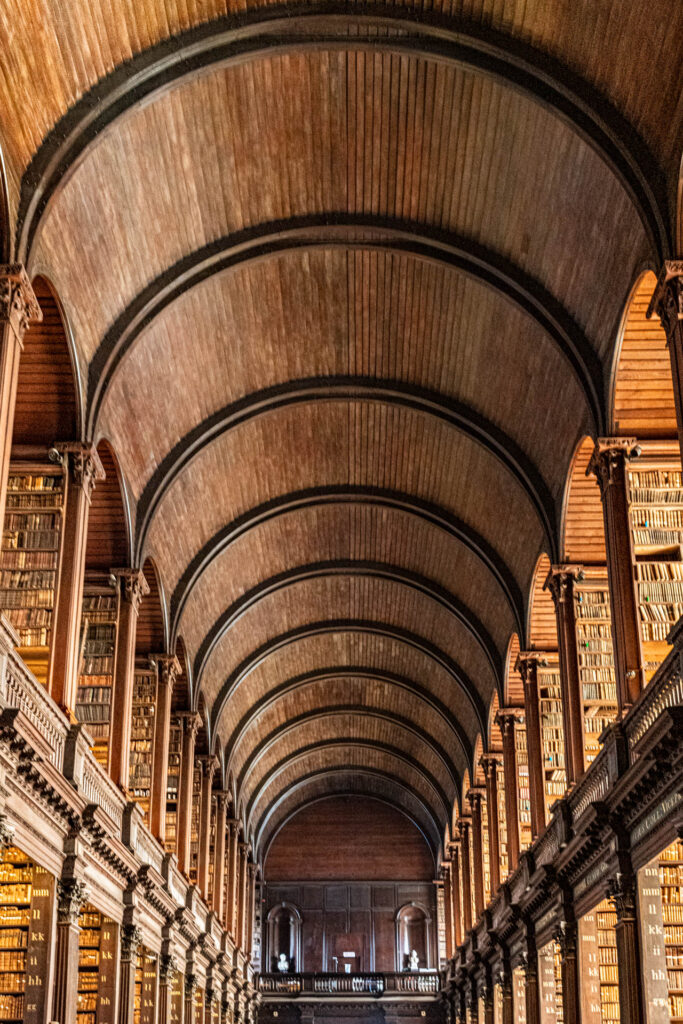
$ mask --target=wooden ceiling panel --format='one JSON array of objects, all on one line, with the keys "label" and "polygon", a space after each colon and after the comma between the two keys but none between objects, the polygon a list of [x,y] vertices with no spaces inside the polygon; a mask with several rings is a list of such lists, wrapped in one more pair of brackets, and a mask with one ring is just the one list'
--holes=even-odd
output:
[{"label": "wooden ceiling panel", "polygon": [[241,779],[242,784],[241,793],[248,803],[270,779],[275,777],[289,760],[302,757],[305,751],[310,751],[310,761],[315,763],[317,755],[328,757],[328,751],[340,747],[339,739],[355,743],[362,748],[369,748],[372,754],[397,752],[413,766],[417,766],[446,797],[446,803],[451,804],[456,800],[457,792],[453,772],[444,756],[416,732],[368,712],[361,711],[357,713],[341,712],[321,716],[315,720],[295,725],[279,734],[277,740],[259,752],[259,756],[249,763]]},{"label": "wooden ceiling panel", "polygon": [[149,552],[154,554],[167,593],[171,593],[192,557],[229,521],[278,495],[306,488],[352,484],[394,489],[443,506],[474,527],[497,549],[523,587],[533,571],[543,534],[529,497],[509,471],[481,446],[434,417],[400,407],[374,402],[329,401],[289,407],[252,419],[228,432],[202,451],[176,479],[161,502],[149,534]]},{"label": "wooden ceiling panel", "polygon": [[480,647],[461,623],[430,597],[389,580],[347,576],[325,576],[294,583],[262,597],[257,603],[243,613],[217,641],[205,665],[200,684],[211,703],[230,672],[263,644],[289,630],[327,619],[365,620],[387,624],[410,631],[434,644],[460,664],[484,698],[489,699],[495,683],[494,670]]},{"label": "wooden ceiling panel", "polygon": [[114,319],[152,279],[197,248],[231,232],[276,219],[329,211],[404,218],[460,233],[515,261],[568,307],[604,356],[637,263],[647,255],[645,236],[630,199],[604,163],[563,121],[523,95],[480,75],[427,60],[389,54],[331,52],[291,54],[252,61],[189,80],[130,113],[99,139],[57,194],[44,218],[36,257],[52,269],[86,364]]},{"label": "wooden ceiling panel", "polygon": [[234,745],[228,767],[239,778],[265,738],[277,735],[288,724],[305,716],[312,729],[318,728],[314,715],[337,709],[359,709],[374,716],[383,715],[408,722],[412,721],[417,729],[447,752],[449,759],[459,763],[453,756],[453,747],[458,743],[450,724],[435,707],[406,687],[392,684],[383,680],[350,675],[321,679],[293,686],[259,710],[254,707],[252,720],[243,730]]},{"label": "wooden ceiling panel", "polygon": [[583,440],[576,453],[568,479],[565,503],[563,549],[565,562],[572,563],[594,565],[605,565],[606,560],[603,512],[598,483],[594,475],[587,476],[586,472],[594,447],[594,441],[588,437]]},{"label": "wooden ceiling panel", "polygon": [[[538,323],[492,289],[449,268],[395,252],[326,248],[286,253],[239,267],[203,282],[171,304],[142,333],[122,361],[107,392],[102,412],[102,429],[116,439],[135,495],[139,496],[158,463],[198,424],[236,401],[265,388],[301,378],[350,376],[405,381],[463,402],[505,430],[530,454],[555,494],[561,492],[573,444],[590,425],[584,397],[566,358]],[[140,395],[153,388],[166,397],[163,403],[140,403]],[[134,418],[143,446],[130,437],[129,424]],[[519,401],[519,393],[526,387],[536,396],[534,402]],[[388,235],[374,234],[390,246],[396,244]],[[557,439],[568,438],[562,451]],[[489,387],[480,387],[483,374]]]},{"label": "wooden ceiling panel", "polygon": [[[384,680],[385,694],[392,693],[400,683],[403,688],[410,687],[453,715],[472,736],[476,733],[477,725],[469,707],[445,669],[426,654],[394,638],[356,631],[342,632],[332,629],[329,633],[303,638],[268,655],[239,683],[226,707],[218,728],[223,743],[231,746],[248,717],[263,700],[302,676],[315,676],[325,680],[339,676],[345,667],[356,675],[359,668],[373,679]],[[452,756],[461,769],[466,768],[466,759],[458,743],[454,742],[451,747]]]},{"label": "wooden ceiling panel", "polygon": [[379,563],[425,577],[437,587],[443,587],[463,603],[484,626],[502,652],[515,622],[501,586],[481,558],[447,532],[414,514],[377,505],[357,503],[321,504],[280,515],[237,536],[227,548],[210,563],[189,594],[177,627],[193,650],[197,650],[207,632],[224,610],[263,581],[285,572],[309,565],[345,561]]}]

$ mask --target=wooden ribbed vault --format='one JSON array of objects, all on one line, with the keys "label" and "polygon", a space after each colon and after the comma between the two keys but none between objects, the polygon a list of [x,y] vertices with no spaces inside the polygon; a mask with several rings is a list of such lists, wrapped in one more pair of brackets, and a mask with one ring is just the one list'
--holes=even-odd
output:
[{"label": "wooden ribbed vault", "polygon": [[[581,524],[562,517],[567,478],[578,495],[591,441],[610,427],[612,368],[626,302],[641,273],[673,253],[683,107],[662,114],[663,98],[679,89],[683,7],[675,1],[582,0],[563,4],[483,0],[435,4],[281,4],[118,0],[64,4],[48,1],[0,12],[0,47],[12,57],[0,71],[0,145],[6,166],[12,254],[49,282],[68,322],[84,398],[82,438],[106,445],[108,464],[119,466],[131,507],[133,563],[146,569],[166,616],[143,620],[146,642],[186,651],[186,678],[195,705],[205,701],[210,743],[221,749],[249,830],[262,851],[278,826],[301,804],[335,792],[370,793],[407,810],[437,848],[445,832],[480,735],[487,746],[489,707],[505,696],[508,643],[541,644],[551,621],[542,577],[551,561],[589,556]],[[615,388],[618,417],[648,334],[641,317],[625,325],[627,364]],[[642,278],[637,308],[648,305]]]}]

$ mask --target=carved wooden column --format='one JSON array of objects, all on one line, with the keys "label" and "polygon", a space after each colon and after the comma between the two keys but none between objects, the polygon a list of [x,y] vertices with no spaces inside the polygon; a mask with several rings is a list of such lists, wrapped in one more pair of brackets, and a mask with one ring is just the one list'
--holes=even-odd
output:
[{"label": "carved wooden column", "polygon": [[578,657],[574,589],[576,581],[581,579],[583,574],[580,565],[558,565],[552,567],[545,582],[545,588],[550,591],[555,607],[559,654],[566,773],[568,787],[577,782],[585,772],[585,751],[583,709],[583,697]]},{"label": "carved wooden column", "polygon": [[199,820],[198,887],[204,898],[208,901],[210,851],[210,838],[211,826],[213,779],[219,763],[214,755],[200,758],[202,773]]},{"label": "carved wooden column", "polygon": [[681,455],[683,462],[683,260],[666,260],[662,268],[647,313],[648,319],[656,314],[659,318],[667,337],[670,358]]},{"label": "carved wooden column", "polygon": [[587,471],[596,475],[601,493],[604,523],[617,695],[620,714],[635,702],[644,686],[644,671],[640,632],[639,612],[634,574],[634,557],[629,515],[627,468],[630,457],[637,453],[635,439],[601,438],[596,443]]},{"label": "carved wooden column", "polygon": [[471,808],[472,847],[475,914],[476,920],[480,917],[485,907],[484,873],[483,866],[483,826],[481,806],[483,792],[478,788],[471,787],[466,796]]},{"label": "carved wooden column", "polygon": [[562,921],[560,929],[555,937],[561,951],[561,970],[563,1021],[567,1024],[579,1024],[581,1017],[581,1004],[579,984],[578,953],[578,939],[577,926],[574,921]]},{"label": "carved wooden column", "polygon": [[174,955],[167,953],[162,953],[159,962],[159,1011],[158,1024],[170,1024],[171,1020],[172,1000],[172,991],[176,973],[178,969],[178,965]]},{"label": "carved wooden column", "polygon": [[241,841],[238,844],[239,861],[238,876],[237,903],[237,918],[236,929],[237,931],[236,942],[239,947],[246,954],[245,946],[246,942],[246,926],[245,928],[247,909],[246,905],[247,895],[247,859],[249,851],[249,844]]},{"label": "carved wooden column", "polygon": [[135,1008],[135,979],[138,949],[141,943],[141,932],[137,926],[129,923],[123,925],[121,930],[120,979],[118,1024],[133,1024]]},{"label": "carved wooden column", "polygon": [[184,1024],[195,1024],[195,996],[198,986],[197,976],[191,972],[185,975],[184,1000]]},{"label": "carved wooden column", "polygon": [[190,862],[191,821],[193,796],[193,779],[195,755],[195,742],[201,720],[199,714],[192,712],[186,712],[181,715],[182,729],[182,740],[179,785],[177,808],[177,852],[179,869],[187,875]]},{"label": "carved wooden column", "polygon": [[441,874],[443,885],[443,899],[445,930],[446,959],[450,960],[453,956],[454,949],[453,942],[452,895],[452,885],[450,867],[450,863],[446,861],[441,864]]},{"label": "carved wooden column", "polygon": [[159,668],[158,677],[156,717],[153,746],[151,795],[150,802],[150,828],[154,836],[164,843],[166,832],[166,803],[168,783],[168,769],[172,700],[174,684],[180,672],[180,664],[176,656],[171,654],[154,655]]},{"label": "carved wooden column", "polygon": [[508,853],[508,866],[509,874],[513,873],[519,863],[520,845],[520,826],[519,819],[515,741],[515,725],[520,709],[512,708],[499,709],[496,719],[501,731],[503,750],[504,789]]},{"label": "carved wooden column", "polygon": [[241,824],[237,819],[232,818],[227,821],[228,833],[228,885],[226,915],[226,927],[233,940],[237,943],[237,921],[236,908],[238,885],[239,851],[238,847]]},{"label": "carved wooden column", "polygon": [[463,916],[462,916],[464,933],[463,942],[472,927],[472,900],[470,854],[470,820],[463,817],[458,821],[460,845],[462,880]]},{"label": "carved wooden column", "polygon": [[230,801],[230,794],[226,791],[217,791],[215,795],[216,805],[216,818],[213,869],[213,893],[212,908],[221,923],[224,923],[225,911],[224,890],[225,886],[227,809]]},{"label": "carved wooden column", "polygon": [[462,912],[460,894],[460,841],[456,840],[450,844],[449,850],[451,855],[450,872],[452,907],[453,940],[454,944],[453,955],[455,956],[458,948],[463,940]]},{"label": "carved wooden column", "polygon": [[111,715],[111,738],[109,746],[109,773],[112,779],[121,788],[127,791],[129,784],[129,760],[131,740],[132,706],[137,620],[141,601],[150,590],[141,569],[114,569],[113,574],[118,577],[121,588],[121,596],[114,669],[114,676]]},{"label": "carved wooden column", "polygon": [[527,935],[526,948],[524,960],[525,994],[526,1024],[540,1024],[540,996],[538,976],[538,956],[534,940]]},{"label": "carved wooden column", "polygon": [[4,523],[7,483],[11,449],[19,368],[24,336],[30,322],[42,321],[42,313],[23,264],[0,264],[0,523]]},{"label": "carved wooden column", "polygon": [[482,990],[482,1004],[483,1014],[480,1014],[481,1020],[480,1024],[494,1024],[494,991],[491,972],[489,967],[485,964],[484,978]]},{"label": "carved wooden column", "polygon": [[545,828],[545,799],[543,779],[543,762],[537,670],[539,662],[543,660],[542,655],[536,652],[521,652],[517,661],[516,668],[522,678],[524,693],[525,724],[526,732],[529,781],[531,827],[533,839],[537,837]]},{"label": "carved wooden column", "polygon": [[615,929],[619,986],[620,1018],[621,1024],[637,1024],[645,1020],[641,957],[636,906],[636,882],[633,876],[618,873],[616,881],[611,882],[608,892],[608,897],[616,911],[617,921]]},{"label": "carved wooden column", "polygon": [[245,954],[251,961],[253,950],[253,939],[255,908],[256,878],[256,864],[249,858],[247,865],[247,888],[246,911],[246,937]]},{"label": "carved wooden column", "polygon": [[500,981],[502,992],[502,1015],[500,1024],[514,1024],[513,976],[509,957],[504,955],[501,972]]},{"label": "carved wooden column", "polygon": [[62,457],[66,472],[66,493],[62,534],[62,549],[52,631],[52,640],[48,684],[50,693],[63,710],[74,713],[79,672],[81,623],[89,510],[96,482],[103,480],[105,475],[101,462],[95,448],[78,442],[56,444]]},{"label": "carved wooden column", "polygon": [[62,1024],[69,1024],[76,1019],[78,988],[79,939],[80,930],[78,920],[81,908],[88,897],[88,892],[84,884],[73,877],[58,881],[57,914],[57,928],[54,983],[53,1020]]},{"label": "carved wooden column", "polygon": [[481,762],[484,770],[486,782],[487,815],[489,850],[489,867],[491,891],[491,897],[495,896],[500,886],[500,850],[498,804],[498,772],[499,758],[494,754],[482,755]]}]

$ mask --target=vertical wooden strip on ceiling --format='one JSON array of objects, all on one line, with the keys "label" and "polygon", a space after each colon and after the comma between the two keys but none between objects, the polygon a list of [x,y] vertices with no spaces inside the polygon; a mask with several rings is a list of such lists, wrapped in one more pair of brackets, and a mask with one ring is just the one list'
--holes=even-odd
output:
[{"label": "vertical wooden strip on ceiling", "polygon": [[517,634],[513,634],[509,642],[506,663],[504,695],[506,707],[523,707],[523,688],[521,678],[515,668],[518,656],[520,652],[520,644]]},{"label": "vertical wooden strip on ceiling", "polygon": [[485,776],[483,768],[480,762],[483,754],[483,744],[481,734],[479,734],[475,743],[474,756],[474,784],[477,786],[485,786]]},{"label": "vertical wooden strip on ceiling", "polygon": [[173,711],[189,710],[191,704],[189,691],[188,662],[185,646],[183,639],[179,637],[176,644],[175,653],[180,665],[180,670],[173,689],[172,704]]},{"label": "vertical wooden strip on ceiling", "polygon": [[624,322],[621,346],[615,377],[612,416],[612,429],[615,434],[645,438],[677,437],[677,427],[670,360],[664,331],[657,317],[647,320],[646,313],[656,282],[655,274],[647,272],[640,279],[633,293]]},{"label": "vertical wooden strip on ceiling", "polygon": [[588,436],[582,442],[575,456],[570,473],[566,498],[564,529],[564,561],[573,563],[593,565],[604,565],[606,559],[602,508],[598,484],[594,476],[586,477],[586,470],[594,445],[593,440]]},{"label": "vertical wooden strip on ceiling", "polygon": [[112,451],[107,442],[101,442],[97,450],[106,475],[105,480],[98,482],[93,493],[88,522],[88,531],[86,551],[86,569],[107,571],[113,568],[127,566],[129,562],[128,538],[126,520],[118,466]]},{"label": "vertical wooden strip on ceiling", "polygon": [[157,654],[165,652],[164,617],[162,607],[162,599],[155,569],[151,561],[147,560],[142,568],[149,588],[149,593],[141,602],[136,631],[136,656],[143,657],[152,654]]},{"label": "vertical wooden strip on ceiling", "polygon": [[42,322],[31,324],[26,332],[20,362],[13,437],[14,444],[37,444],[49,446],[58,441],[76,440],[78,436],[78,413],[73,368],[65,330],[59,307],[48,283],[39,276],[32,284],[43,314]]},{"label": "vertical wooden strip on ceiling", "polygon": [[490,707],[488,719],[489,725],[489,748],[490,752],[498,753],[502,752],[502,734],[499,726],[496,722],[496,716],[500,706],[497,692],[494,691]]},{"label": "vertical wooden strip on ceiling", "polygon": [[535,650],[546,651],[557,651],[557,637],[555,613],[553,601],[549,591],[544,589],[544,584],[550,569],[550,560],[544,552],[540,557],[535,571],[531,590],[529,624],[529,646]]}]

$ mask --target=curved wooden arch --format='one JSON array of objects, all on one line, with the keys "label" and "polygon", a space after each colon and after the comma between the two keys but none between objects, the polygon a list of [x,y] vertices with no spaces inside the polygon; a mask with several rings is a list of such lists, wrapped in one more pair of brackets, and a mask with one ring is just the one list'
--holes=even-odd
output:
[{"label": "curved wooden arch", "polygon": [[535,465],[512,438],[475,411],[464,405],[432,391],[404,382],[361,377],[335,377],[291,381],[250,394],[218,411],[191,430],[176,444],[157,467],[145,486],[138,503],[136,557],[142,561],[151,522],[164,496],[177,478],[198,454],[221,436],[250,420],[291,406],[315,402],[364,401],[402,407],[440,420],[481,446],[498,462],[523,490],[533,507],[553,556],[556,551],[555,506],[550,489]]},{"label": "curved wooden arch", "polygon": [[286,734],[297,729],[302,725],[322,719],[332,718],[338,715],[353,714],[379,719],[396,725],[413,735],[433,751],[442,762],[457,792],[460,785],[456,766],[447,752],[439,742],[433,739],[412,720],[398,713],[364,705],[329,704],[305,711],[275,728],[254,747],[241,767],[237,780],[238,788],[242,789],[257,760],[277,743]]},{"label": "curved wooden arch", "polygon": [[[599,431],[602,418],[603,373],[601,363],[585,335],[570,313],[543,285],[507,259],[470,240],[423,224],[372,215],[332,213],[296,217],[257,226],[207,244],[163,272],[128,305],[104,336],[90,364],[88,387],[88,431],[95,431],[105,394],[124,358],[147,327],[178,298],[207,279],[256,261],[302,250],[336,247],[352,250],[370,250],[401,254],[458,271],[494,291],[536,322],[568,362],[584,396],[595,428]],[[352,236],[362,230],[381,231],[386,238],[360,241]]]},{"label": "curved wooden arch", "polygon": [[417,497],[393,490],[359,485],[346,485],[315,488],[288,493],[258,506],[239,516],[211,537],[194,558],[178,582],[171,598],[171,635],[176,636],[184,607],[194,586],[215,558],[246,533],[271,519],[297,510],[336,504],[371,504],[406,513],[432,525],[461,543],[476,556],[494,578],[504,594],[520,632],[523,630],[524,600],[516,579],[505,562],[483,537],[465,523],[441,507]]},{"label": "curved wooden arch", "polygon": [[[420,651],[440,666],[451,677],[470,704],[481,728],[485,729],[485,706],[473,683],[457,664],[437,646],[412,632],[398,627],[370,620],[330,619],[300,626],[272,638],[255,650],[236,667],[227,678],[216,698],[212,711],[212,723],[214,728],[218,726],[223,706],[244,678],[259,664],[271,654],[301,639],[328,633],[359,632],[395,639]],[[459,736],[468,762],[472,760],[472,746],[464,731],[460,729]]]},{"label": "curved wooden arch", "polygon": [[[330,792],[317,795],[297,806],[286,815],[279,824],[275,826],[274,830],[270,836],[262,859],[265,867],[270,848],[282,828],[297,814],[302,810],[314,804],[336,796],[347,795],[349,791],[344,790],[337,792]],[[426,843],[433,858],[435,857],[435,850],[421,823],[410,813],[404,804],[385,795],[381,795],[372,791],[362,792],[362,795],[387,805],[403,814],[420,833]],[[293,787],[289,787],[285,798],[300,787],[296,783]],[[329,773],[321,772],[319,776],[322,780]],[[341,773],[334,773],[330,772],[329,775],[341,775]],[[419,802],[419,798],[412,794],[410,795]]]},{"label": "curved wooden arch", "polygon": [[280,4],[203,24],[153,46],[111,71],[68,110],[46,137],[23,175],[17,233],[18,258],[26,263],[42,216],[51,198],[85,151],[116,119],[174,83],[208,69],[284,53],[336,48],[386,51],[430,59],[486,75],[532,100],[560,119],[596,153],[629,195],[659,261],[671,254],[665,176],[635,128],[593,86],[549,55],[487,27],[461,24],[454,30],[453,20],[430,12],[421,12],[419,26],[410,14],[391,7],[387,13],[365,3],[350,11],[346,3],[311,3],[294,11]]},{"label": "curved wooden arch", "polygon": [[12,249],[12,239],[11,222],[5,162],[3,151],[0,145],[0,263],[10,264]]},{"label": "curved wooden arch", "polygon": [[356,678],[379,681],[391,686],[405,690],[415,696],[437,713],[451,729],[460,743],[459,724],[448,706],[420,684],[407,677],[400,674],[368,667],[345,665],[313,670],[291,678],[271,690],[260,700],[251,705],[246,713],[238,723],[226,742],[225,747],[228,752],[228,769],[230,770],[233,752],[242,736],[259,715],[283,696],[314,683],[329,679]]},{"label": "curved wooden arch", "polygon": [[286,570],[261,582],[243,594],[228,607],[209,629],[198,649],[195,660],[195,674],[197,679],[201,679],[203,671],[215,648],[231,627],[244,613],[257,605],[259,601],[289,587],[309,580],[340,576],[359,576],[393,582],[427,596],[455,617],[473,638],[488,660],[495,680],[499,686],[504,668],[503,659],[487,629],[473,612],[445,587],[414,571],[372,560],[333,560],[312,563]]},{"label": "curved wooden arch", "polygon": [[[390,744],[375,742],[369,742],[347,737],[339,737],[331,741],[315,742],[307,745],[281,759],[265,774],[247,800],[245,811],[247,825],[251,827],[253,810],[261,797],[285,768],[317,751],[338,747],[350,747],[375,751],[379,750],[404,765],[426,782],[429,788],[433,790],[438,799],[444,813],[444,822],[448,819],[450,803],[447,795],[438,782],[427,770],[417,764],[400,749]],[[404,788],[409,788],[409,780],[394,776],[402,781]],[[442,820],[436,815],[434,821]],[[364,767],[361,763],[358,768]]]}]

